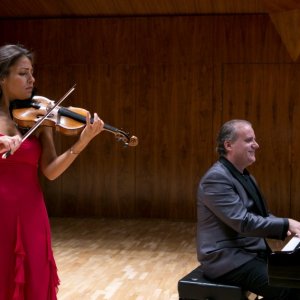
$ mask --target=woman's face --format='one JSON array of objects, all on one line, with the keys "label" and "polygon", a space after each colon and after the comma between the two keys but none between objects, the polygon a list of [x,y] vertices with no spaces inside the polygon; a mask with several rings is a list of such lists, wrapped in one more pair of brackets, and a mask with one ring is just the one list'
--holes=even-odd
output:
[{"label": "woman's face", "polygon": [[5,77],[3,79],[1,82],[2,91],[4,96],[10,101],[17,99],[23,100],[27,99],[31,96],[34,85],[35,80],[33,76],[33,69],[31,61],[26,56],[22,56],[17,60],[15,64],[11,66],[9,70],[9,74]]}]

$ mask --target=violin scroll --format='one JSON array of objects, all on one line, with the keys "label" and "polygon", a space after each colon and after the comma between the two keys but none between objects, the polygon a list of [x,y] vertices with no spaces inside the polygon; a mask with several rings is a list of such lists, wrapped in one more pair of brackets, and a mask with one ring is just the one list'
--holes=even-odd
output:
[{"label": "violin scroll", "polygon": [[117,140],[122,140],[125,144],[125,146],[137,146],[138,144],[138,138],[136,136],[132,136],[128,138],[127,133],[126,135],[126,139],[124,139],[124,135],[119,133],[117,134],[116,135]]},{"label": "violin scroll", "polygon": [[137,146],[138,144],[138,138],[135,136],[131,136],[127,133],[119,129],[105,123],[104,125],[104,129],[114,134],[115,134],[116,139],[119,141],[123,141],[125,145],[126,146]]}]

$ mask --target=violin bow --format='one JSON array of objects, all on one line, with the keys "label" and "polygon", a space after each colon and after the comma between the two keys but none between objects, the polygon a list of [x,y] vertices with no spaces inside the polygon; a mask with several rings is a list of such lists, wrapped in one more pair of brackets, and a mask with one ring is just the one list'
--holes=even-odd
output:
[{"label": "violin bow", "polygon": [[[61,99],[52,106],[43,117],[40,118],[30,129],[29,131],[24,134],[21,140],[21,144],[22,143],[39,127],[46,118],[50,115],[52,111],[64,101],[75,89],[76,84],[75,83],[71,89],[67,91],[65,95],[61,97]],[[9,150],[2,155],[2,159],[4,159],[8,158],[11,154],[11,150]]]}]

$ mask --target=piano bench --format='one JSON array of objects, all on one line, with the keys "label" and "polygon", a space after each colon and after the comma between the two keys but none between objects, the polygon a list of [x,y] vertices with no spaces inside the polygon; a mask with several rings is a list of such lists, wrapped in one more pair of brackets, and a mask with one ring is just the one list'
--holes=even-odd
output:
[{"label": "piano bench", "polygon": [[178,292],[180,300],[223,300],[227,299],[234,300],[241,300],[248,299],[246,294],[240,287],[221,284],[215,283],[204,278],[203,272],[201,266],[199,266],[191,272],[178,281]]}]

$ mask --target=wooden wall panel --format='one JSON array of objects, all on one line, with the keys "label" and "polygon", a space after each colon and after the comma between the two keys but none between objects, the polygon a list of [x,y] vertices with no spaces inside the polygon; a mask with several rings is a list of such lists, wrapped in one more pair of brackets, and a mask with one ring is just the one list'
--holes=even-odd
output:
[{"label": "wooden wall panel", "polygon": [[213,24],[210,17],[206,16],[200,18],[194,17],[171,17],[141,18],[137,18],[136,25],[136,41],[137,63],[142,65],[149,64],[170,64],[174,65],[187,64],[210,63],[214,60],[211,51],[211,46],[213,42]]},{"label": "wooden wall panel", "polygon": [[137,72],[137,83],[136,102],[138,131],[141,142],[137,150],[137,172],[136,197],[139,202],[137,206],[141,215],[151,217],[186,218],[186,216],[195,216],[195,195],[200,174],[211,164],[213,149],[210,136],[212,131],[212,83],[213,75],[211,65],[212,57],[208,46],[212,41],[212,25],[207,17],[200,18],[170,17],[160,17],[158,18],[137,18],[137,64],[141,66]]},{"label": "wooden wall panel", "polygon": [[[259,0],[186,0],[185,1],[179,0],[113,0],[115,1],[99,0],[90,1],[72,0],[49,1],[30,0],[23,2],[20,0],[15,0],[13,3],[9,0],[1,0],[2,8],[1,6],[0,17],[49,17],[47,18],[72,16],[72,17],[95,16],[116,16],[159,15],[206,14],[255,13],[266,13],[263,1]],[[292,8],[296,6],[295,0],[283,0]]]},{"label": "wooden wall panel", "polygon": [[289,117],[290,121],[290,131],[291,141],[288,147],[290,148],[291,154],[291,163],[290,167],[291,173],[291,200],[289,204],[290,206],[290,216],[299,220],[300,218],[300,203],[299,199],[300,191],[300,161],[299,157],[300,149],[300,91],[299,83],[300,77],[300,69],[298,64],[293,65],[293,66],[289,84],[290,86],[290,94],[288,98],[289,99],[290,113]]},{"label": "wooden wall panel", "polygon": [[[98,112],[105,122],[138,136],[140,144],[135,148],[125,149],[115,141],[112,134],[105,132],[95,139],[67,172],[54,182],[42,181],[50,215],[62,216],[139,217],[195,219],[196,190],[199,179],[216,158],[214,150],[215,137],[222,122],[232,117],[247,118],[252,121],[261,147],[257,155],[258,162],[252,168],[273,211],[282,215],[291,214],[300,217],[300,209],[297,199],[300,178],[297,155],[300,145],[298,139],[299,115],[298,98],[299,66],[292,61],[267,15],[212,16],[202,16],[107,18],[0,20],[2,31],[0,43],[19,42],[36,51],[36,74],[38,93],[56,100],[76,82],[78,87],[66,102],[66,106],[70,105],[82,107]],[[59,152],[70,146],[75,138],[55,134]]]},{"label": "wooden wall panel", "polygon": [[177,66],[149,66],[141,69],[137,94],[137,117],[138,131],[141,138],[141,143],[137,150],[137,174],[136,196],[140,203],[141,215],[146,215],[150,217],[159,217],[166,216],[172,218],[183,218],[195,215],[195,196],[199,177],[212,162],[212,148],[211,139],[212,125],[211,121],[212,117],[211,93],[212,87],[212,73],[210,67],[203,65],[181,65]]},{"label": "wooden wall panel", "polygon": [[[36,52],[36,62],[38,66],[46,64],[53,65],[86,64],[122,64],[135,63],[135,20],[130,18],[88,18],[84,19],[35,19],[23,20],[21,19],[2,21],[3,31],[0,38],[4,43],[21,43],[32,49]],[[12,30],[12,23],[14,28]]]},{"label": "wooden wall panel", "polygon": [[260,15],[224,15],[214,17],[214,35],[215,39],[211,49],[214,51],[214,63],[239,63],[243,62],[254,63],[268,63],[291,62],[291,59],[278,33],[272,23],[269,17]]}]

